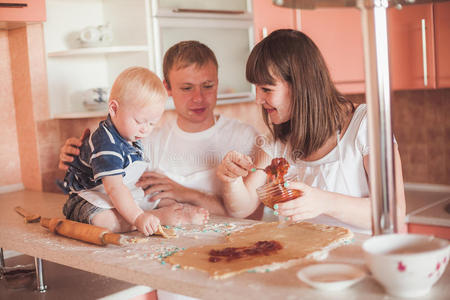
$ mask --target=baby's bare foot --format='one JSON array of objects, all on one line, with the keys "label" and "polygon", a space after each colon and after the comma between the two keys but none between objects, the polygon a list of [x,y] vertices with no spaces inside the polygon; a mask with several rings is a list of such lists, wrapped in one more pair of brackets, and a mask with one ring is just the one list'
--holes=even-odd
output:
[{"label": "baby's bare foot", "polygon": [[207,223],[209,217],[209,213],[206,209],[199,207],[194,206],[187,204],[176,204],[168,206],[153,210],[152,213],[157,216],[160,220],[161,224],[166,225],[176,226],[188,224],[194,224],[201,225]]},{"label": "baby's bare foot", "polygon": [[183,224],[191,224],[202,225],[207,223],[209,219],[209,211],[206,209],[200,207],[194,206],[187,204],[183,204],[183,208],[179,211],[180,217],[185,223]]}]

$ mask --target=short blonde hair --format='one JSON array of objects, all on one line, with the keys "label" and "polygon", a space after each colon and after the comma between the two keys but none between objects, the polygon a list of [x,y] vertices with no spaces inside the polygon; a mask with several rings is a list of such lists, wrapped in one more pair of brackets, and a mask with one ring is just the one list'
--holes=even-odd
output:
[{"label": "short blonde hair", "polygon": [[169,75],[170,71],[174,68],[181,69],[185,68],[194,64],[200,67],[205,65],[211,61],[218,70],[218,65],[217,60],[213,51],[209,47],[202,43],[198,41],[191,40],[189,41],[182,41],[170,47],[166,52],[164,56],[163,63],[163,75],[165,80],[170,88],[170,84]]},{"label": "short blonde hair", "polygon": [[166,100],[168,96],[165,88],[158,76],[146,68],[140,67],[130,67],[121,72],[114,82],[110,94],[109,101],[114,100],[118,101],[119,103],[123,103],[135,105],[140,105],[149,104],[150,102],[154,103]]}]

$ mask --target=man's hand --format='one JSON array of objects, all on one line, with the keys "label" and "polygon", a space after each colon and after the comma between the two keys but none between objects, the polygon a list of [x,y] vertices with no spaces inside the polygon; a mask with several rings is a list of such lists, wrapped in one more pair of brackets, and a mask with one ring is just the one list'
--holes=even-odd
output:
[{"label": "man's hand", "polygon": [[142,187],[145,191],[146,195],[158,193],[149,198],[150,203],[159,199],[169,199],[174,200],[178,202],[184,202],[188,203],[192,200],[188,197],[194,191],[175,182],[169,178],[161,174],[154,172],[145,172],[138,181],[136,185],[138,187]]},{"label": "man's hand", "polygon": [[60,152],[60,160],[58,166],[59,169],[67,171],[69,167],[66,163],[70,163],[74,160],[74,156],[78,156],[80,153],[79,148],[82,144],[85,139],[90,136],[90,131],[87,127],[83,132],[80,138],[72,137],[66,140],[65,144],[61,147]]}]

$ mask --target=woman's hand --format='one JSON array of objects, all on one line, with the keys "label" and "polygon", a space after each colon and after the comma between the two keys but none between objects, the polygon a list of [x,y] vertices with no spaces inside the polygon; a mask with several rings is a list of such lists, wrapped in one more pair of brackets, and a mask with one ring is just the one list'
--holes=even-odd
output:
[{"label": "woman's hand", "polygon": [[144,189],[145,195],[156,193],[158,193],[149,198],[150,203],[159,199],[169,199],[174,200],[178,202],[188,202],[190,193],[191,194],[192,190],[181,185],[172,180],[164,175],[154,172],[145,172],[136,184],[136,186]]},{"label": "woman's hand", "polygon": [[312,218],[316,217],[322,213],[326,213],[327,209],[327,203],[328,193],[317,188],[314,188],[310,186],[300,182],[289,182],[288,189],[300,190],[303,194],[299,198],[289,201],[278,204],[274,206],[275,211],[281,216],[288,218],[287,220],[294,221],[294,222]]},{"label": "woman's hand", "polygon": [[86,138],[90,135],[90,131],[87,127],[83,132],[80,138],[72,137],[66,140],[65,144],[61,147],[60,152],[60,160],[58,166],[59,169],[67,171],[69,167],[70,166],[66,165],[74,160],[74,156],[78,156],[80,153],[79,148],[84,140]]},{"label": "woman's hand", "polygon": [[235,151],[231,151],[226,154],[221,163],[217,168],[216,175],[217,173],[218,178],[224,182],[231,182],[235,181],[238,177],[246,177],[253,166],[252,159],[248,156]]}]

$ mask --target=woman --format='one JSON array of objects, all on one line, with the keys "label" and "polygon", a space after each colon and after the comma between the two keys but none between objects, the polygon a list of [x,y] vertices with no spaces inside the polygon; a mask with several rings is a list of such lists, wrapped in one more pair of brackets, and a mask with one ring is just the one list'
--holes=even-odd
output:
[{"label": "woman", "polygon": [[[369,165],[369,149],[367,131],[366,105],[355,106],[338,92],[332,81],[324,60],[319,50],[309,37],[299,31],[284,29],[273,32],[253,48],[247,62],[246,75],[248,80],[256,85],[256,102],[262,106],[263,117],[272,134],[270,138],[259,141],[260,148],[254,162],[246,155],[234,151],[227,154],[218,168],[217,174],[224,184],[223,197],[225,206],[230,215],[237,217],[244,217],[252,213],[260,204],[255,190],[266,182],[266,174],[260,171],[250,172],[254,167],[263,168],[270,164],[272,158],[285,157],[291,166],[289,174],[299,175],[299,181],[290,183],[288,188],[301,190],[304,194],[297,199],[277,204],[274,213],[291,221],[310,219],[315,222],[344,226],[358,232],[370,233],[371,223],[371,205],[369,197],[368,169]],[[402,225],[405,211],[404,193],[400,158],[397,145],[394,145],[398,220]]]}]

